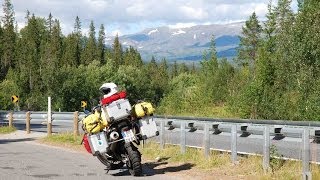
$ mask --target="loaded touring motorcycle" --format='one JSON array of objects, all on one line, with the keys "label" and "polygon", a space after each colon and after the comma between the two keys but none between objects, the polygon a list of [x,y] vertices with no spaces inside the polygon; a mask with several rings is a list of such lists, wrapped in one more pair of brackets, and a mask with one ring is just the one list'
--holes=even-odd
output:
[{"label": "loaded touring motorcycle", "polygon": [[159,135],[155,122],[152,116],[154,109],[150,103],[144,102],[137,103],[132,107],[127,99],[125,99],[125,93],[124,96],[121,92],[115,95],[119,95],[119,98],[114,98],[101,106],[97,106],[92,114],[86,116],[82,121],[82,126],[85,133],[82,142],[88,152],[95,156],[106,166],[108,171],[121,168],[126,164],[127,167],[131,175],[136,176],[142,175],[141,153],[139,151],[137,147],[140,143],[140,141]]}]

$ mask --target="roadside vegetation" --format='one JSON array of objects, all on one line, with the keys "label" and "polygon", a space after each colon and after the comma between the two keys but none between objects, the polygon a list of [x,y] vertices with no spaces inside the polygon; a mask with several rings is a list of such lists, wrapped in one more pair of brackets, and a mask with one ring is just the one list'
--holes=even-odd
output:
[{"label": "roadside vegetation", "polygon": [[[14,7],[11,0],[4,0],[2,5],[4,14],[0,28],[0,102],[2,110],[9,110],[14,108],[11,98],[12,94],[19,96],[19,105],[22,110],[47,110],[47,96],[53,97],[52,108],[56,111],[81,111],[80,102],[84,100],[88,101],[89,108],[96,105],[100,95],[98,89],[101,84],[112,81],[119,85],[122,90],[126,90],[132,105],[138,100],[144,99],[152,102],[157,108],[156,114],[171,115],[185,115],[217,117],[233,117],[257,119],[310,120],[320,120],[320,72],[319,59],[320,55],[319,16],[320,0],[298,0],[298,12],[291,10],[291,0],[279,0],[275,3],[270,1],[266,17],[259,17],[253,12],[243,25],[237,56],[232,59],[218,59],[215,43],[215,39],[213,35],[208,50],[204,52],[201,62],[182,63],[169,61],[150,56],[149,59],[142,59],[138,50],[132,47],[124,48],[116,35],[111,47],[105,45],[106,34],[103,23],[98,28],[92,20],[89,27],[82,27],[80,17],[75,17],[74,30],[69,34],[63,34],[59,20],[49,12],[47,17],[38,17],[32,12],[26,11],[24,27],[16,27]],[[85,34],[81,29],[89,28],[89,33]],[[265,19],[262,23],[259,19]]]},{"label": "roadside vegetation", "polygon": [[[166,145],[164,149],[160,150],[159,144],[153,142],[149,142],[141,150],[144,158],[151,160],[155,160],[167,162],[174,164],[190,163],[193,164],[196,170],[193,175],[198,177],[199,179],[207,177],[215,177],[219,179],[234,179],[232,178],[241,179],[277,179],[281,180],[294,179],[301,179],[302,165],[300,161],[287,161],[271,158],[271,170],[265,174],[262,165],[262,157],[256,156],[238,156],[238,164],[232,164],[230,154],[213,151],[212,150],[209,158],[204,158],[204,153],[203,149],[187,148],[186,154],[180,154],[180,146]],[[320,166],[316,165],[311,166],[313,180],[320,178]]]},{"label": "roadside vegetation", "polygon": [[69,148],[75,150],[84,150],[83,145],[81,145],[82,139],[82,135],[76,136],[74,136],[74,134],[70,132],[71,133],[63,133],[53,134],[49,136],[47,136],[39,140],[39,142],[50,145],[56,146]]},{"label": "roadside vegetation", "polygon": [[16,131],[16,128],[15,127],[3,126],[0,125],[0,134],[8,134]]}]

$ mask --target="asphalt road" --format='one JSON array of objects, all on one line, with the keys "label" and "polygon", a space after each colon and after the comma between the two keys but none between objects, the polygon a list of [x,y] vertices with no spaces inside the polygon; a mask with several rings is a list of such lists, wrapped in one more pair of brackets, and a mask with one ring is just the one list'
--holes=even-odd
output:
[{"label": "asphalt road", "polygon": [[111,171],[107,174],[104,165],[100,163],[97,159],[90,155],[82,152],[76,152],[60,148],[37,144],[32,137],[3,138],[3,135],[0,135],[0,180],[22,180],[56,179],[64,179],[68,180],[77,179],[118,179],[149,179],[153,180],[160,179],[183,179],[180,177],[166,174],[165,172],[182,171],[192,167],[185,166],[184,168],[178,167],[168,167],[161,169],[153,169],[160,164],[156,162],[143,165],[143,177],[132,177],[126,168]]}]

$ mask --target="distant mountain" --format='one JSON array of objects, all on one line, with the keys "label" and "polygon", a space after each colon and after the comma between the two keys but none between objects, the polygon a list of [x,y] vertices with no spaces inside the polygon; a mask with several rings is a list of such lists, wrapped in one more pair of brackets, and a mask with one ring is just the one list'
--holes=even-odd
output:
[{"label": "distant mountain", "polygon": [[[201,25],[185,28],[180,28],[160,27],[151,29],[147,29],[138,33],[119,37],[120,41],[124,47],[132,46],[138,49],[144,60],[150,60],[152,55],[160,59],[164,57],[170,61],[178,60],[191,61],[198,61],[202,59],[203,53],[204,51],[209,49],[212,35],[214,35],[218,57],[222,57],[231,58],[237,55],[236,49],[239,44],[239,38],[244,22],[239,23],[206,25]],[[107,42],[109,45],[113,43],[113,38],[108,37]]]}]

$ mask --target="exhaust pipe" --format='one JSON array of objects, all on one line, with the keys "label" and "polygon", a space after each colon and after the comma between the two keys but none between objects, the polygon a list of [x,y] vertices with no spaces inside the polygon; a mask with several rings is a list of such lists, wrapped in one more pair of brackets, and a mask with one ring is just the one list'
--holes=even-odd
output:
[{"label": "exhaust pipe", "polygon": [[110,139],[113,140],[113,141],[118,139],[119,137],[119,133],[115,131],[114,131],[110,133]]}]

